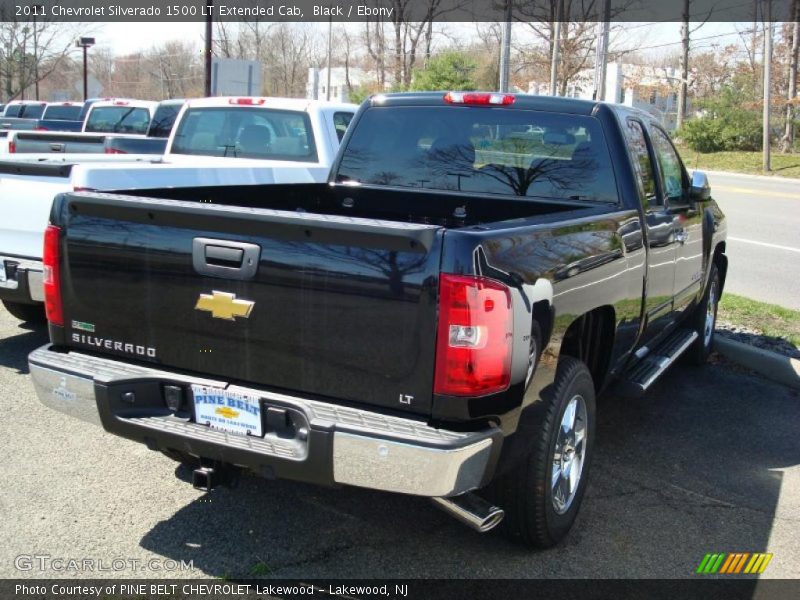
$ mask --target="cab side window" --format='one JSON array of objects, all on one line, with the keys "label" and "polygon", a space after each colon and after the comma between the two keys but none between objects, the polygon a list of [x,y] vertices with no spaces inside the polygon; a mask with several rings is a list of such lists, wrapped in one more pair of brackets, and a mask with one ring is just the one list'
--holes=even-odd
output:
[{"label": "cab side window", "polygon": [[656,188],[654,171],[644,134],[642,123],[633,119],[627,119],[625,130],[628,150],[636,175],[639,190],[640,200],[645,207],[659,205],[659,200]]},{"label": "cab side window", "polygon": [[651,137],[654,149],[660,168],[662,189],[667,200],[675,200],[680,201],[684,194],[684,173],[681,161],[669,139],[665,133],[659,128],[653,127],[651,130]]}]

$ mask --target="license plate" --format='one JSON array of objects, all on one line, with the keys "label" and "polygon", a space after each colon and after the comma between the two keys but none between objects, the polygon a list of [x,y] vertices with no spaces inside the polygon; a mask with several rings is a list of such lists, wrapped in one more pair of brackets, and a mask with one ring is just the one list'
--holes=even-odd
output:
[{"label": "license plate", "polygon": [[5,265],[3,260],[0,260],[0,282],[6,282],[7,277],[6,279]]},{"label": "license plate", "polygon": [[209,426],[214,429],[244,435],[252,435],[261,437],[263,435],[260,402],[259,397],[200,385],[192,385],[196,423]]}]

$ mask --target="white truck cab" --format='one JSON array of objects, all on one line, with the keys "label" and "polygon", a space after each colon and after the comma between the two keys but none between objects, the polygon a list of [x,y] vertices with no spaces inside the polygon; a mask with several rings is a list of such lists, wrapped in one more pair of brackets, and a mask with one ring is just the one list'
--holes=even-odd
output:
[{"label": "white truck cab", "polygon": [[[42,319],[42,256],[43,238],[53,198],[62,192],[173,188],[207,186],[325,182],[345,131],[357,109],[356,105],[297,99],[261,97],[218,97],[187,101],[178,115],[163,156],[151,155],[64,154],[22,155],[16,160],[0,160],[0,213],[7,216],[0,220],[0,300],[12,314],[23,320]],[[131,100],[114,100],[94,103],[83,127],[102,127],[105,121],[137,123],[144,122],[144,110],[151,116],[157,103]],[[131,111],[129,120],[123,111]]]},{"label": "white truck cab", "polygon": [[90,108],[82,127],[82,133],[105,133],[138,134],[145,135],[158,103],[153,101],[125,99],[116,99],[95,102]]}]

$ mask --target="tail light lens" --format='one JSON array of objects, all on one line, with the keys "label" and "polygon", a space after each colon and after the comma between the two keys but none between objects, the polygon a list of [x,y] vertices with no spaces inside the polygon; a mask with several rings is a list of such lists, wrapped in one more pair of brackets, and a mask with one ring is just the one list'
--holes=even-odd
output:
[{"label": "tail light lens", "polygon": [[128,153],[120,149],[110,147],[106,147],[104,150],[105,154],[126,154]]},{"label": "tail light lens", "polygon": [[38,125],[33,129],[36,131],[47,131],[49,130],[45,127],[40,125]]},{"label": "tail light lens", "polygon": [[14,140],[9,140],[8,145],[8,150],[7,148],[8,153],[16,153],[16,144]]},{"label": "tail light lens", "polygon": [[482,277],[441,274],[439,288],[439,314],[434,385],[434,393],[455,396],[478,396],[499,392],[509,388],[513,334],[513,320],[510,289],[502,283]]},{"label": "tail light lens", "polygon": [[60,280],[60,228],[49,224],[45,232],[43,256],[43,275],[45,310],[48,321],[55,325],[62,326],[64,325]]}]

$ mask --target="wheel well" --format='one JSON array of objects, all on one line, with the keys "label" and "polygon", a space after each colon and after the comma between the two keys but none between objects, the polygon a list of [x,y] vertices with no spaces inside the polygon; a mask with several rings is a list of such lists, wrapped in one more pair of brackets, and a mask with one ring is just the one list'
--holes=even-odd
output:
[{"label": "wheel well", "polygon": [[724,289],[724,287],[728,264],[728,260],[725,254],[726,244],[725,242],[721,242],[715,247],[712,262],[717,266],[720,283],[720,294]]},{"label": "wheel well", "polygon": [[603,386],[608,370],[613,347],[615,327],[615,312],[612,306],[603,306],[592,310],[579,317],[571,323],[563,338],[559,356],[570,356],[578,359],[586,364],[592,376],[596,390],[600,390]]}]

